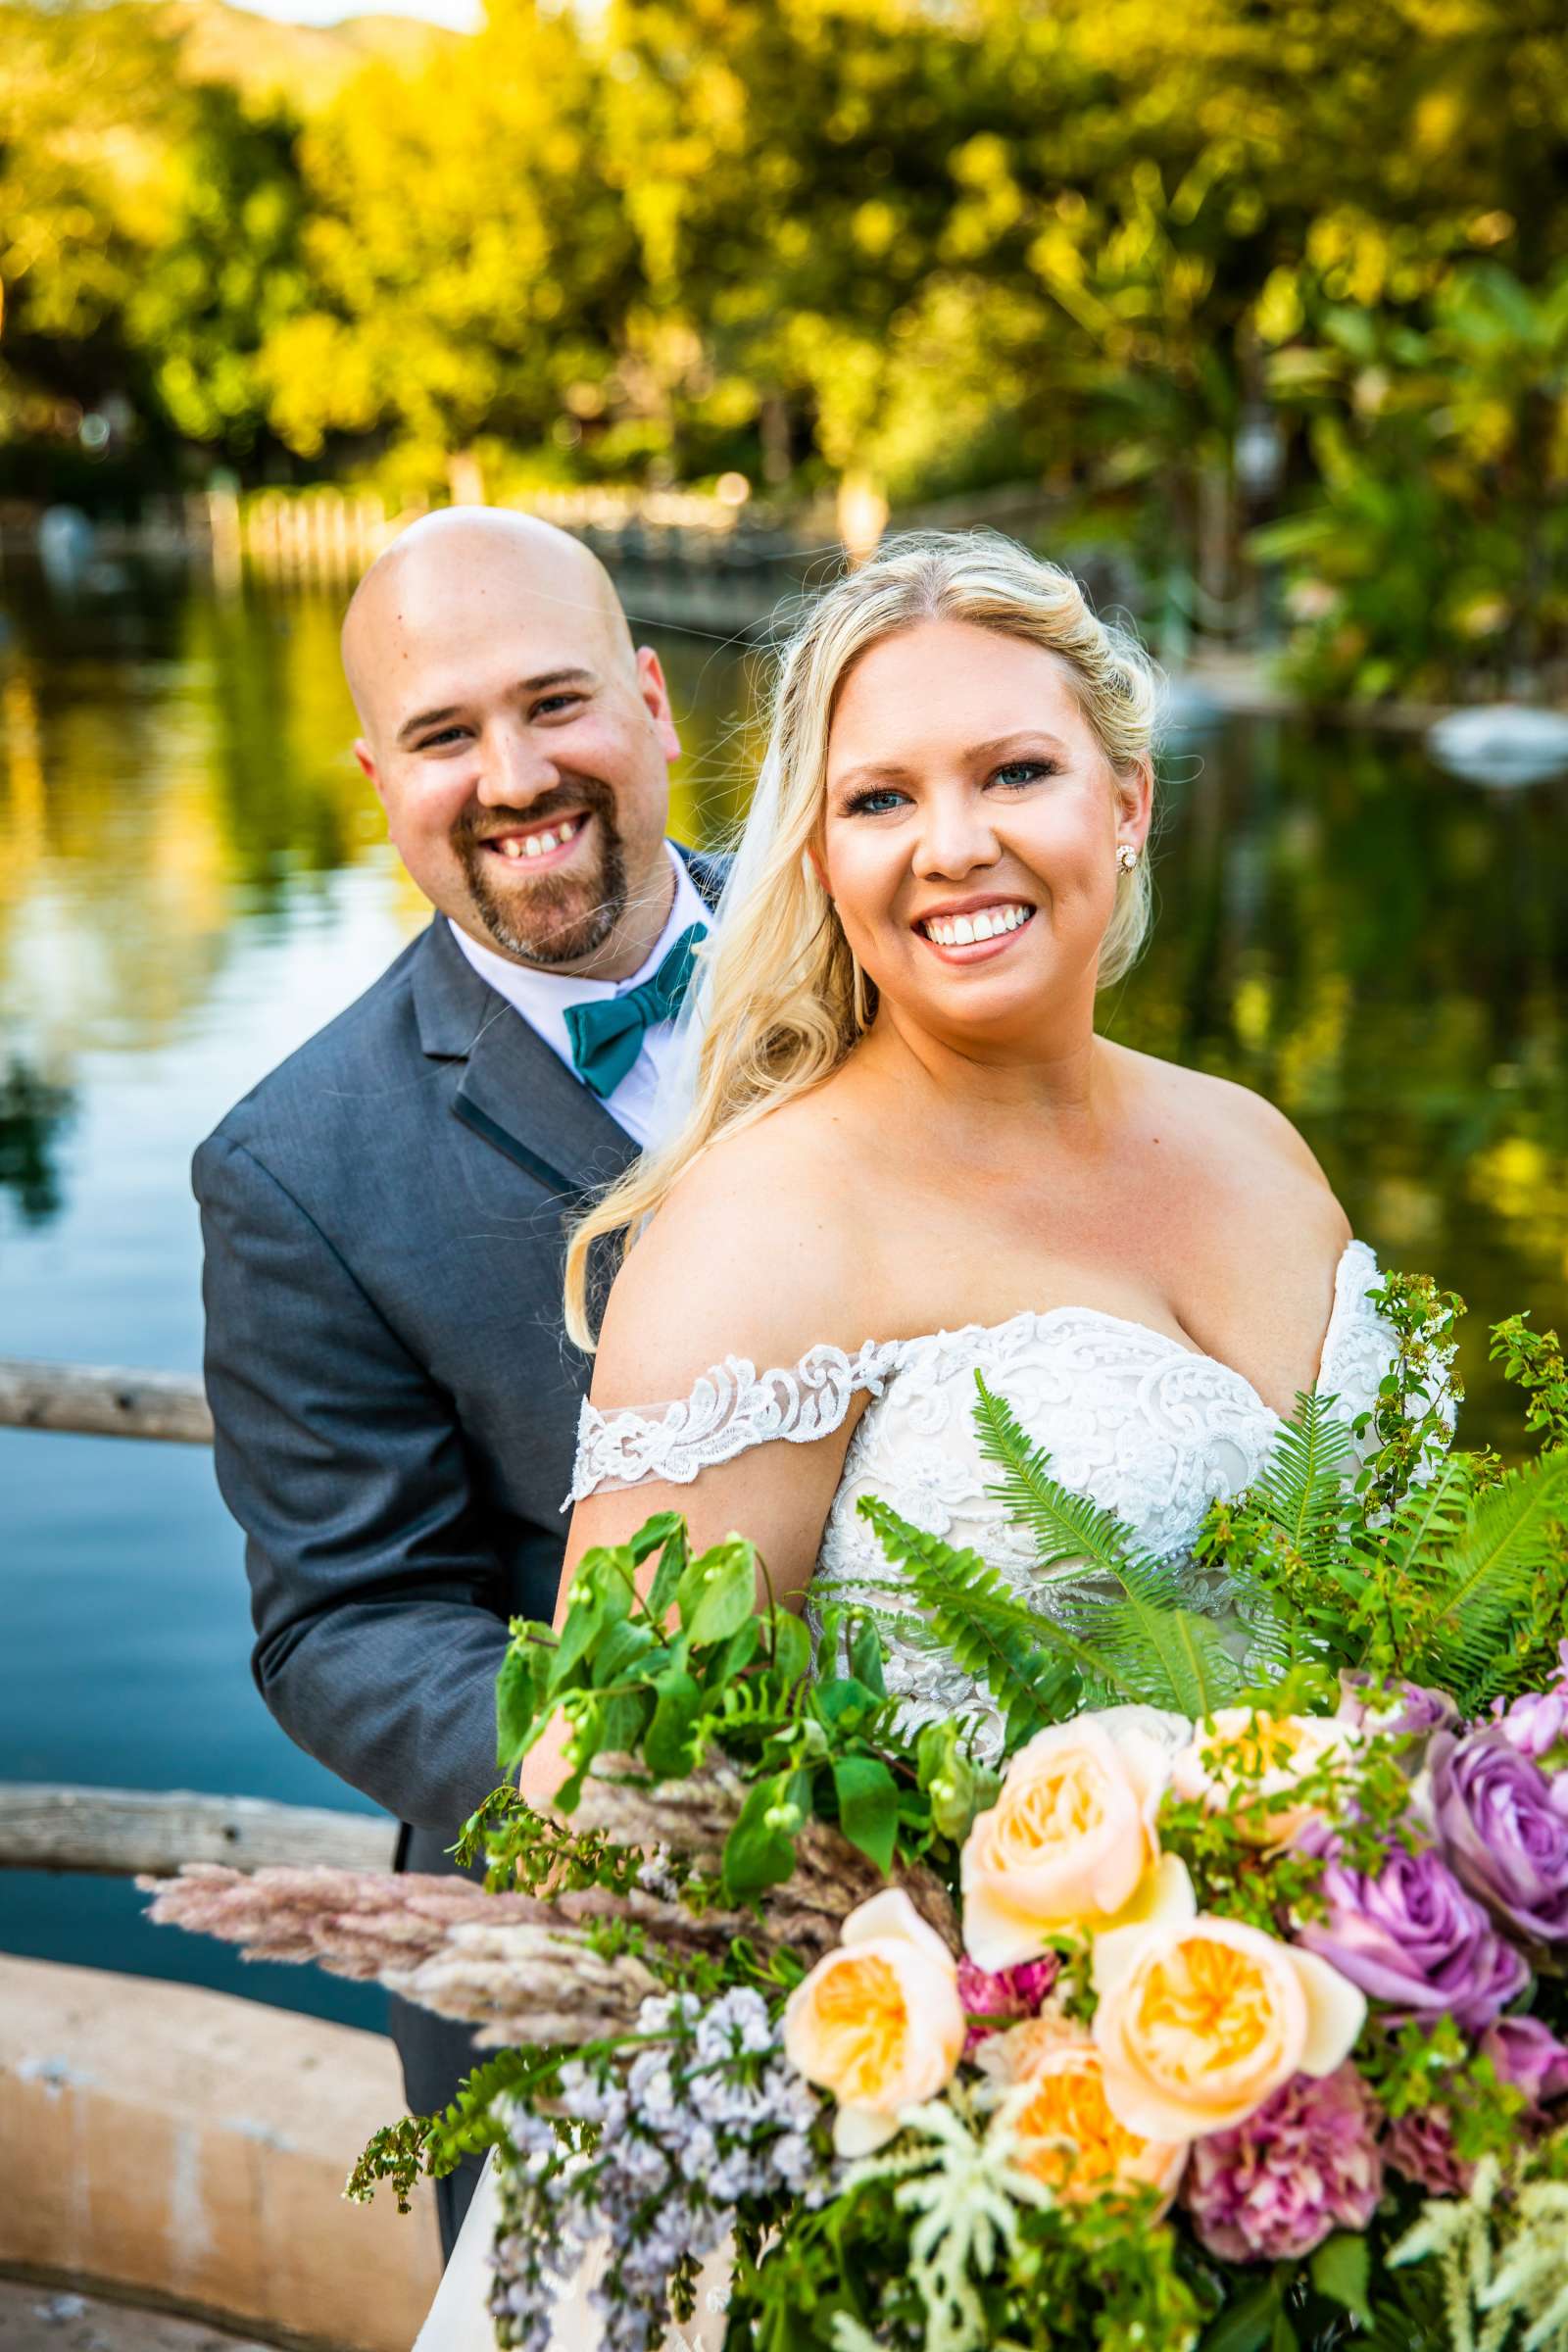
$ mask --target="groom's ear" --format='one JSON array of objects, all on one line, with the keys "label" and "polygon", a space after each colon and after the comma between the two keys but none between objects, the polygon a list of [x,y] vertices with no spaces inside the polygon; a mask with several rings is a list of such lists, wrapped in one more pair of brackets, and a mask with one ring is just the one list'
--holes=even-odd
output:
[{"label": "groom's ear", "polygon": [[365,776],[370,781],[378,796],[384,801],[384,794],[369,745],[366,739],[360,738],[355,741],[353,748],[354,756]]},{"label": "groom's ear", "polygon": [[650,647],[638,648],[636,659],[639,688],[642,701],[654,719],[662,750],[667,761],[672,762],[681,756],[681,745],[673,717],[666,684],[659,657]]}]

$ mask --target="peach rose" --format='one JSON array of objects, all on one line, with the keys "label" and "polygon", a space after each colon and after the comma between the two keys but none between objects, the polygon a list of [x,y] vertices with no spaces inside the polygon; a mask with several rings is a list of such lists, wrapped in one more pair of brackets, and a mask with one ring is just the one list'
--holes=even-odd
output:
[{"label": "peach rose", "polygon": [[1120,1929],[1096,1940],[1092,1975],[1098,1999],[1092,2036],[1102,2057],[1104,2095],[1112,2114],[1130,2131],[1156,2140],[1195,2138],[1238,2125],[1296,2073],[1327,2076],[1349,2055],[1366,2014],[1365,1996],[1326,1962],[1240,1922],[1202,1915],[1177,1922]]},{"label": "peach rose", "polygon": [[[1200,1800],[1211,1812],[1229,1810],[1235,1803],[1280,1796],[1298,1786],[1332,1757],[1346,1755],[1363,1740],[1358,1726],[1336,1718],[1274,1716],[1248,1707],[1218,1709],[1172,1764],[1170,1785],[1178,1797]],[[1240,1832],[1252,1843],[1274,1848],[1289,1844],[1306,1823],[1322,1811],[1321,1805],[1305,1804],[1243,1812]]]},{"label": "peach rose", "polygon": [[1035,2177],[1066,2203],[1082,2202],[1108,2189],[1153,2185],[1159,2196],[1158,2215],[1163,2213],[1176,2192],[1189,2153],[1188,2141],[1156,2141],[1128,2131],[1109,2110],[1104,2097],[1102,2054],[1085,2031],[1044,2014],[990,2038],[980,2054],[979,2065],[1011,2092],[997,2121],[1013,2135],[1012,2164]]},{"label": "peach rose", "polygon": [[835,2147],[845,2157],[867,2153],[897,2133],[901,2109],[929,2100],[947,2084],[956,2069],[966,2033],[955,1960],[940,1936],[920,1916],[903,1888],[888,1888],[860,1905],[843,1922],[840,1949],[825,1956],[791,1994],[784,2012],[783,2038],[786,2055],[803,2075],[836,2098]]},{"label": "peach rose", "polygon": [[1139,1709],[1086,1715],[1038,1734],[1008,1764],[995,1806],[976,1817],[963,1847],[961,1863],[964,1948],[979,1967],[996,1972],[1041,1956],[1054,1934],[1099,1931],[1125,1916],[1135,1900],[1144,1910],[1158,1897],[1154,1818],[1170,1768],[1162,1745],[1138,1719]]}]

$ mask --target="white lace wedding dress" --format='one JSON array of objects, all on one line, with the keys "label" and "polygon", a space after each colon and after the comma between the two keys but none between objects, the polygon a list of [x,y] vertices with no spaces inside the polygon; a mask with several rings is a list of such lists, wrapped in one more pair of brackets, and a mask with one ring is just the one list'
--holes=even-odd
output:
[{"label": "white lace wedding dress", "polygon": [[[857,1396],[869,1391],[824,1531],[812,1593],[876,1584],[878,1610],[898,1609],[894,1570],[856,1506],[861,1495],[876,1494],[913,1524],[981,1554],[1033,1604],[1049,1606],[1049,1586],[1074,1579],[1071,1566],[1042,1580],[1029,1537],[1012,1528],[986,1490],[997,1475],[982,1458],[972,1418],[977,1369],[1050,1458],[1054,1477],[1124,1519],[1145,1546],[1174,1561],[1193,1608],[1225,1616],[1228,1596],[1184,1559],[1210,1499],[1239,1492],[1260,1472],[1283,1424],[1242,1373],[1163,1333],[1095,1308],[1066,1305],[906,1341],[867,1343],[853,1356],[833,1346],[814,1347],[792,1368],[763,1370],[733,1356],[704,1375],[687,1399],[660,1407],[604,1411],[584,1403],[569,1505],[602,1488],[660,1481],[682,1486],[757,1444],[812,1442],[842,1425]],[[1368,1298],[1380,1279],[1372,1249],[1353,1239],[1343,1250],[1314,1387],[1347,1425],[1372,1406],[1395,1350],[1395,1335]],[[907,1633],[894,1626],[886,1680],[913,1724],[962,1711],[980,1719],[978,1745],[995,1753],[1002,1731],[989,1695],[926,1639],[911,1596]],[[485,2180],[416,2352],[488,2352],[484,2262],[494,2219]],[[598,2330],[579,2278],[556,2325],[555,2352],[593,2352]],[[690,2341],[714,2352],[723,2324],[701,2309]]]}]

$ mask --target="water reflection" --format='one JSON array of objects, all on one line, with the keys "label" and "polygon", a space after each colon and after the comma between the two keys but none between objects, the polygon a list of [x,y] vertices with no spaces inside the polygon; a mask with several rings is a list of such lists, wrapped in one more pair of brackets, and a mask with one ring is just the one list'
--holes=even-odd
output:
[{"label": "water reflection", "polygon": [[41,1225],[61,1207],[61,1193],[54,1145],[74,1103],[70,1090],[48,1084],[19,1056],[0,1072],[0,1188],[13,1194],[24,1224],[31,1226]]}]

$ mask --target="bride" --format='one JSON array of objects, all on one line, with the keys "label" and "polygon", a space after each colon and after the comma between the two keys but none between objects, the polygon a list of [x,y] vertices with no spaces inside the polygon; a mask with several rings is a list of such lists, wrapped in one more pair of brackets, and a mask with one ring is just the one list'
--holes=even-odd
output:
[{"label": "bride", "polygon": [[[1136,1052],[1096,1032],[1097,998],[1132,964],[1147,932],[1157,679],[1137,643],[1094,614],[1073,578],[991,534],[897,541],[813,605],[782,659],[768,752],[705,973],[694,1077],[681,1122],[581,1223],[567,1257],[568,1328],[591,1348],[594,1282],[617,1245],[625,1251],[605,1306],[576,1465],[563,1594],[584,1550],[622,1542],[656,1510],[682,1511],[699,1549],[739,1529],[757,1543],[778,1593],[891,1576],[855,1504],[864,1493],[986,1558],[1036,1599],[1038,1572],[992,1500],[970,1417],[977,1368],[1008,1402],[1060,1480],[1121,1515],[1151,1548],[1181,1558],[1209,1500],[1253,1479],[1300,1390],[1331,1392],[1347,1421],[1373,1404],[1395,1339],[1368,1301],[1377,1266],[1290,1120],[1246,1088]],[[886,1674],[915,1719],[969,1710],[994,1753],[1001,1732],[988,1698],[932,1645],[911,1603]],[[546,1803],[564,1777],[559,1743],[544,1742],[524,1765],[523,1791]],[[594,2337],[581,2296],[563,2310],[561,2328]],[[482,2196],[453,2267],[473,2266]],[[1193,1606],[1224,1608],[1189,1575]]]}]

